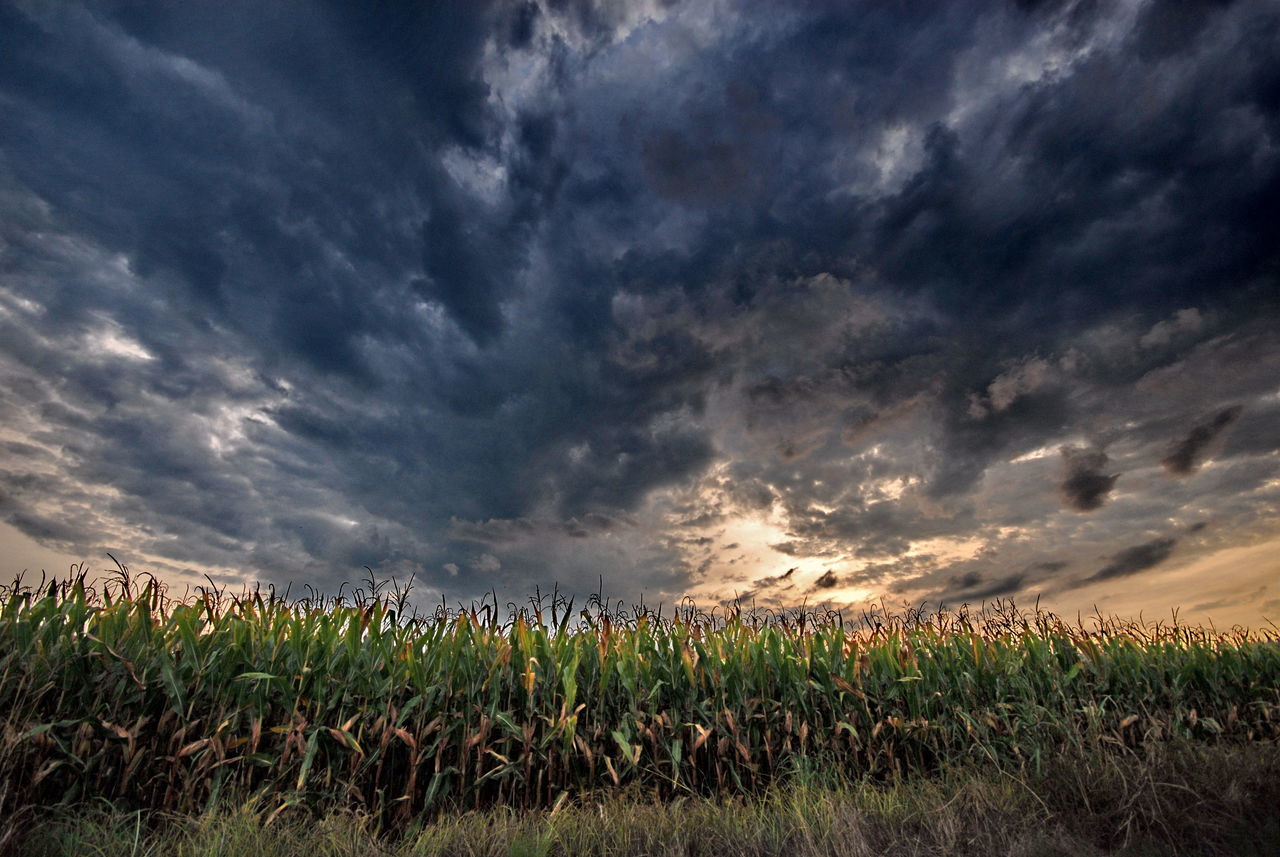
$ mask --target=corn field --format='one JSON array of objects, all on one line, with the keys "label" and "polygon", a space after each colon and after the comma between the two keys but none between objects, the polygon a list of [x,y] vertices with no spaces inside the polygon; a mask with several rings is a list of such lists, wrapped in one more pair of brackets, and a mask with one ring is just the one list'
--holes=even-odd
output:
[{"label": "corn field", "polygon": [[406,591],[386,591],[373,584],[352,594],[291,599],[258,589],[233,597],[212,587],[176,600],[153,578],[133,579],[124,570],[118,578],[90,585],[84,578],[31,587],[18,581],[0,591],[0,812],[102,798],[127,806],[191,813],[224,796],[264,796],[278,806],[353,807],[395,824],[444,808],[553,805],[560,800],[625,788],[656,795],[754,792],[797,770],[826,770],[854,780],[884,780],[974,761],[1029,772],[1055,751],[1138,747],[1163,740],[1273,741],[1280,737],[1280,646],[1274,634],[1105,621],[1075,624],[1003,603],[979,612],[870,612],[851,621],[835,613],[702,611],[687,603],[670,612],[614,606],[597,597],[580,610],[557,594],[500,610],[495,600],[464,609],[413,610]]}]

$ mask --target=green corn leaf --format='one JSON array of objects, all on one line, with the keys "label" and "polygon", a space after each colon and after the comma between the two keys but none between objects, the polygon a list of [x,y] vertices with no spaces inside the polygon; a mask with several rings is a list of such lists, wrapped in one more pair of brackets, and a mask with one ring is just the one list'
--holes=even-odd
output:
[{"label": "green corn leaf", "polygon": [[295,790],[302,791],[312,767],[318,748],[319,729],[312,731],[306,743],[303,758],[295,784]]}]

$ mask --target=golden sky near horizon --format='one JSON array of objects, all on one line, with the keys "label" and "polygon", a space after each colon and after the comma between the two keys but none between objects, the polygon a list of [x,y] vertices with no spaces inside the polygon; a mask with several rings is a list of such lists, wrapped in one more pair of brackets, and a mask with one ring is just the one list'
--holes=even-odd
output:
[{"label": "golden sky near horizon", "polygon": [[[1079,617],[1086,623],[1093,614],[1168,622],[1176,612],[1178,622],[1189,624],[1280,630],[1280,535],[1262,535],[1255,543],[1237,547],[1226,547],[1172,564],[1156,580],[1132,579],[1096,583],[1067,594],[1040,596],[1039,605],[1069,620]],[[833,569],[848,571],[840,564],[790,559],[768,547],[781,533],[760,522],[743,521],[725,528],[723,535],[737,545],[717,565],[721,572],[686,594],[707,607],[729,600],[753,588],[751,581],[793,569],[798,590],[789,592],[815,606],[825,603],[854,613],[870,603],[880,603],[879,594],[867,587],[836,587],[805,598],[802,583]],[[61,578],[82,562],[91,573],[111,573],[115,567],[109,558],[76,557],[49,551],[10,526],[0,523],[0,554],[8,559],[14,575],[21,573],[33,584],[42,570]],[[157,576],[176,588],[206,584],[207,580],[194,570],[158,572]],[[253,582],[228,570],[217,578],[234,590]],[[761,605],[778,606],[794,604],[783,591],[760,600]],[[895,608],[913,602],[905,594],[886,596],[883,603]],[[1033,607],[1038,593],[1019,594],[1016,603],[1025,608]],[[131,568],[135,572],[157,567],[144,562]],[[430,592],[426,601],[439,597]]]}]

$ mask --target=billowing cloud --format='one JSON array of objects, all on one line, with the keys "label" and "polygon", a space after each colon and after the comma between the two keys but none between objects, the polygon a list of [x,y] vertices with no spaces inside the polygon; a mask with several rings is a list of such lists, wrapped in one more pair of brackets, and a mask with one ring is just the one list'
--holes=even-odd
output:
[{"label": "billowing cloud", "polygon": [[1280,198],[1280,13],[1266,0],[1177,8],[1162,3],[816,8],[731,2],[711,16],[704,4],[505,1],[414,7],[186,2],[157,9],[88,0],[55,4],[21,1],[0,6],[0,516],[47,549],[99,559],[108,551],[175,577],[207,571],[332,587],[368,567],[454,598],[559,583],[587,593],[606,581],[618,595],[803,597],[822,580],[833,599],[894,595],[977,599],[1051,591],[1068,574],[1061,556],[1106,556],[1121,571],[1160,553],[1126,554],[1139,540],[1209,515],[1213,534],[1181,543],[1179,554],[1224,547],[1275,524],[1280,426],[1280,328],[1275,296]]}]

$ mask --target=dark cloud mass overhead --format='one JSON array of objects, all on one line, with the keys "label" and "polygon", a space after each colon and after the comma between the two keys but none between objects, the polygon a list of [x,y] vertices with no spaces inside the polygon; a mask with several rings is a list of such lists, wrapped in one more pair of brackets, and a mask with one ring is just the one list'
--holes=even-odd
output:
[{"label": "dark cloud mass overhead", "polygon": [[0,5],[0,514],[13,537],[99,564],[108,552],[176,579],[202,574],[332,587],[366,573],[415,577],[427,592],[458,599],[550,585],[652,599],[746,595],[768,603],[893,597],[975,599],[1084,591],[1123,598],[1131,578],[1180,580],[1199,604],[1241,604],[1234,591],[1199,592],[1187,576],[1195,562],[1280,538],[1280,10],[1269,0],[1204,3],[798,4],[504,0],[460,4],[15,2]]}]

